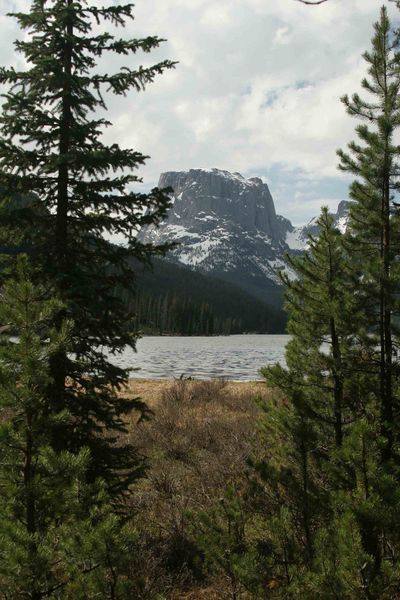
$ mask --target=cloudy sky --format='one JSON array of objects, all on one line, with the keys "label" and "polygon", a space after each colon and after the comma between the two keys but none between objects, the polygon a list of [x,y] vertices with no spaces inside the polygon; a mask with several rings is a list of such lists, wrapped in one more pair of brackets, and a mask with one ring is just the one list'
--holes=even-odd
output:
[{"label": "cloudy sky", "polygon": [[[374,22],[378,19],[380,5],[385,2],[394,20],[400,16],[393,4],[383,0],[332,0],[315,8],[290,0],[136,0],[136,20],[125,29],[125,36],[156,34],[168,40],[151,58],[156,61],[166,58],[179,61],[176,69],[163,75],[143,93],[131,93],[125,98],[109,98],[110,117],[115,126],[107,132],[107,139],[141,151],[152,157],[140,172],[144,179],[143,188],[147,189],[157,184],[159,174],[164,171],[215,167],[239,172],[246,176],[260,176],[270,187],[278,212],[298,224],[306,222],[317,213],[322,203],[334,207],[347,196],[348,178],[337,171],[336,149],[343,146],[354,137],[355,121],[346,115],[340,96],[357,91],[366,68],[361,54],[369,47]],[[4,16],[7,10],[26,8],[27,0],[2,0],[0,22],[2,34],[0,41],[1,64],[13,63],[12,40],[17,37],[18,31],[13,21]]]}]

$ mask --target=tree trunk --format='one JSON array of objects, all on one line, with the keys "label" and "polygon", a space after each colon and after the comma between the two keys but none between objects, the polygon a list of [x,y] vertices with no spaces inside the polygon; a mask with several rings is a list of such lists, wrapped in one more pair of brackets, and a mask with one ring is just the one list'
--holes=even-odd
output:
[{"label": "tree trunk", "polygon": [[26,416],[26,424],[25,459],[23,471],[25,494],[25,505],[26,527],[28,534],[33,537],[29,541],[29,557],[31,572],[33,589],[29,591],[29,600],[41,600],[43,594],[36,587],[37,584],[36,579],[35,567],[37,563],[37,544],[33,536],[37,534],[36,515],[36,506],[34,493],[32,486],[34,474],[33,469],[33,448],[32,425],[32,416],[28,413]]},{"label": "tree trunk", "polygon": [[342,376],[340,372],[341,358],[341,353],[338,336],[336,330],[336,325],[333,318],[331,318],[330,326],[331,332],[332,350],[334,361],[333,377],[334,389],[334,401],[335,441],[336,447],[341,447],[343,442],[343,417],[342,413],[343,409],[343,385]]},{"label": "tree trunk", "polygon": [[[382,177],[381,232],[381,248],[382,274],[380,284],[381,288],[380,292],[380,373],[381,405],[381,430],[385,443],[381,458],[385,461],[392,459],[393,445],[393,409],[392,386],[392,345],[391,308],[388,296],[388,288],[390,280],[390,180],[390,157],[389,152],[390,134],[385,131],[385,138],[384,161]],[[385,109],[382,117],[386,117],[386,101],[388,97],[387,68],[385,63],[384,78]]]},{"label": "tree trunk", "polygon": [[[330,320],[330,332],[332,348],[332,354],[334,362],[333,372],[334,396],[334,415],[335,443],[337,447],[341,447],[343,442],[343,417],[342,413],[343,409],[343,377],[341,372],[342,360],[341,352],[335,319],[331,315]],[[329,285],[330,289],[329,294],[332,303],[336,298],[333,285],[337,276],[333,269],[332,248],[329,244],[329,265],[330,269],[329,276]]]},{"label": "tree trunk", "polygon": [[[57,201],[55,223],[55,267],[58,276],[63,277],[68,270],[68,221],[69,199],[69,158],[72,120],[70,80],[72,73],[72,44],[73,26],[72,21],[68,19],[65,32],[66,36],[62,59],[63,65],[64,85],[62,99],[62,112],[60,124],[59,150],[60,160],[57,185]],[[54,400],[60,408],[63,402],[66,376],[66,352],[61,352],[54,356],[51,362],[51,370],[53,381],[52,392]],[[61,311],[56,321],[56,327],[61,328],[66,313]],[[71,8],[74,0],[66,0],[67,8]]]},{"label": "tree trunk", "polygon": [[393,406],[392,383],[392,335],[390,299],[388,298],[387,289],[390,279],[390,201],[389,176],[385,174],[382,207],[382,220],[381,253],[382,264],[381,295],[380,318],[380,346],[381,358],[380,362],[381,398],[381,431],[385,441],[382,456],[384,461],[392,459],[393,445]]},{"label": "tree trunk", "polygon": [[301,464],[302,468],[303,490],[303,520],[308,558],[309,562],[313,561],[314,553],[314,549],[312,536],[310,522],[309,492],[309,490],[308,456],[307,449],[304,437],[302,435],[301,444]]}]

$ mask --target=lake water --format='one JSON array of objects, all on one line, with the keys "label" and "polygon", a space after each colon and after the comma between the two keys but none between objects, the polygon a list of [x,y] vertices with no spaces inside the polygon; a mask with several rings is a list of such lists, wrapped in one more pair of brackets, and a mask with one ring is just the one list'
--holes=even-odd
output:
[{"label": "lake water", "polygon": [[196,337],[147,336],[140,339],[137,344],[137,352],[128,349],[120,355],[112,358],[113,362],[125,368],[139,369],[131,373],[131,378],[148,378],[153,379],[178,378],[182,375],[200,379],[213,378],[224,378],[236,380],[254,380],[262,378],[259,372],[261,367],[278,362],[284,363],[284,349],[287,342],[290,338],[286,335],[234,335],[230,336]]}]

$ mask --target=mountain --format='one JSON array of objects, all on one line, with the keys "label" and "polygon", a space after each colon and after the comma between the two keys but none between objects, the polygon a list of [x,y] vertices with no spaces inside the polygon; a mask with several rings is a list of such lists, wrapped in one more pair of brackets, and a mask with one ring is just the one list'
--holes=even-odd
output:
[{"label": "mountain", "polygon": [[[308,235],[318,236],[319,230],[317,223],[318,217],[314,217],[305,226],[295,227],[290,224],[286,238],[288,244],[292,251],[297,249],[299,250],[303,250],[307,248],[308,240]],[[349,211],[350,201],[343,200],[338,204],[337,212],[333,214],[335,226],[343,233],[346,229],[349,216]]]},{"label": "mountain", "polygon": [[276,214],[273,200],[267,184],[257,177],[246,179],[240,174],[217,169],[192,169],[188,171],[162,173],[158,187],[171,187],[173,191],[173,205],[165,221],[157,228],[152,226],[144,228],[139,234],[139,241],[157,243],[176,241],[179,246],[168,254],[168,260],[214,276],[237,285],[264,302],[280,307],[282,300],[282,290],[277,271],[285,267],[284,257],[286,253],[303,251],[307,243],[307,234],[313,231],[316,223],[310,222],[306,227],[294,227],[288,219]]}]

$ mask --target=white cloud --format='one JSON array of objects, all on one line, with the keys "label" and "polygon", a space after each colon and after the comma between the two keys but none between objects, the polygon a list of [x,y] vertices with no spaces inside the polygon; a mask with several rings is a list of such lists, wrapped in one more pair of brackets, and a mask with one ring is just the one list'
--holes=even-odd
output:
[{"label": "white cloud", "polygon": [[[375,0],[331,0],[320,6],[308,7],[291,0],[201,0],[136,0],[136,19],[125,28],[124,35],[133,36],[156,34],[169,39],[156,53],[131,62],[137,64],[168,58],[181,61],[175,71],[166,73],[143,93],[129,94],[127,98],[109,98],[110,117],[115,126],[106,131],[106,139],[139,150],[152,157],[141,171],[147,186],[157,184],[159,172],[199,167],[218,167],[253,175],[267,173],[275,169],[285,181],[275,179],[274,184],[281,209],[289,218],[293,212],[299,221],[302,209],[305,221],[320,198],[335,202],[343,190],[343,176],[336,171],[336,149],[343,146],[354,137],[355,122],[347,116],[339,100],[343,94],[356,92],[365,70],[360,54],[369,47],[373,23],[378,17],[380,3]],[[2,30],[0,45],[1,63],[6,64],[15,61],[11,41],[19,33],[13,22],[2,15],[10,9],[26,9],[26,0],[6,0],[0,19]],[[321,187],[325,179],[337,178],[339,193],[330,184],[331,196],[326,198]],[[296,200],[295,194],[305,182],[312,183],[313,195]],[[126,62],[126,58],[115,57],[104,62],[108,71]],[[386,2],[390,13],[398,17],[398,12],[392,3]]]},{"label": "white cloud", "polygon": [[219,4],[207,7],[202,16],[200,21],[200,25],[209,29],[210,30],[221,30],[221,28],[226,28],[233,24],[234,19],[233,12],[232,4],[228,6],[228,3],[220,3]]},{"label": "white cloud", "polygon": [[282,26],[277,29],[273,40],[275,44],[280,45],[285,45],[289,43],[290,41],[290,30],[288,26]]}]

